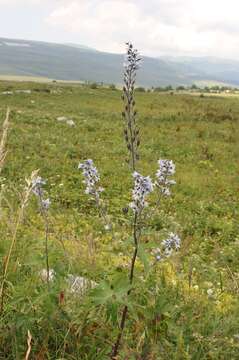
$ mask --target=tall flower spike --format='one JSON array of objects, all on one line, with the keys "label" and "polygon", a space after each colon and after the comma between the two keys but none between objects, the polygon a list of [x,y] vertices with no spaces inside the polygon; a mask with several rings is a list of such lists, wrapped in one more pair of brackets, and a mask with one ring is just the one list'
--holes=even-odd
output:
[{"label": "tall flower spike", "polygon": [[173,180],[168,179],[175,173],[175,165],[172,160],[162,159],[158,160],[159,168],[156,174],[156,178],[157,178],[156,182],[156,186],[158,186],[163,196],[171,196],[170,187],[171,186],[177,183]]},{"label": "tall flower spike", "polygon": [[124,111],[121,113],[125,121],[125,125],[124,134],[126,142],[127,147],[130,153],[131,161],[131,166],[134,171],[135,169],[135,165],[137,160],[139,156],[137,151],[140,144],[139,133],[136,123],[136,115],[137,113],[135,109],[134,91],[136,78],[136,73],[140,66],[141,59],[137,50],[132,47],[134,46],[130,43],[127,43],[127,49],[125,58],[124,69],[124,80],[123,93],[122,97],[124,102]]},{"label": "tall flower spike", "polygon": [[93,160],[89,159],[84,161],[84,162],[79,164],[78,168],[82,170],[85,179],[83,182],[86,186],[85,193],[88,194],[92,195],[97,199],[95,200],[99,201],[99,196],[100,194],[104,189],[100,187],[97,187],[97,183],[99,182],[100,178],[100,176],[97,169],[94,165]]},{"label": "tall flower spike", "polygon": [[147,202],[145,200],[146,196],[153,191],[153,185],[152,181],[150,177],[145,177],[136,172],[133,173],[134,181],[134,188],[132,192],[132,198],[133,200],[130,206],[136,214],[137,213],[141,213],[143,209],[147,206]]}]

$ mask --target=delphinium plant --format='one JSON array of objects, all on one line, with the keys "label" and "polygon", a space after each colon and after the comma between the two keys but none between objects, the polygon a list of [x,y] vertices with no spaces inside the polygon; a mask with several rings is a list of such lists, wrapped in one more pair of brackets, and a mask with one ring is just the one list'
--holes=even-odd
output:
[{"label": "delphinium plant", "polygon": [[[144,225],[144,216],[145,210],[148,205],[147,198],[155,189],[158,189],[159,199],[163,196],[170,196],[170,187],[176,182],[170,178],[175,172],[175,164],[170,160],[159,160],[159,168],[154,182],[150,176],[144,176],[138,171],[137,166],[139,158],[139,154],[138,150],[140,143],[139,127],[136,120],[137,112],[135,106],[135,99],[134,95],[137,70],[140,68],[141,58],[138,52],[131,43],[127,43],[127,49],[124,67],[124,82],[122,98],[124,103],[124,109],[122,113],[124,121],[124,135],[129,155],[128,161],[132,175],[134,183],[132,191],[132,200],[129,205],[131,217],[133,245],[134,248],[129,266],[128,281],[128,286],[125,294],[126,298],[120,317],[118,334],[112,349],[110,356],[111,359],[117,359],[129,309],[127,297],[128,298],[133,290],[136,262],[139,255],[140,242]],[[89,159],[81,163],[79,167],[83,172],[86,188],[85,192],[93,197],[96,207],[101,211],[101,205],[100,194],[102,190],[98,185],[100,179],[98,171],[94,165],[93,160]],[[155,249],[156,262],[166,259],[175,250],[177,251],[180,247],[180,239],[177,234],[170,233],[167,239],[161,242],[160,248]]]}]

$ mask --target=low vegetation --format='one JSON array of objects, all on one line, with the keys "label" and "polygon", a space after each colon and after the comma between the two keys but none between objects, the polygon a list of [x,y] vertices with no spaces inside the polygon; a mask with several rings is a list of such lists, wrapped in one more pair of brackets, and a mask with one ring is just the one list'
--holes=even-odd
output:
[{"label": "low vegetation", "polygon": [[[239,305],[239,222],[238,162],[239,146],[239,104],[237,98],[205,97],[177,94],[137,91],[134,95],[138,110],[136,132],[138,136],[133,156],[127,128],[127,107],[122,121],[121,90],[110,88],[76,85],[0,82],[0,92],[11,91],[11,95],[0,95],[0,116],[4,123],[3,136],[0,205],[1,312],[0,317],[0,359],[109,359],[211,359],[237,359],[239,350],[239,329],[238,325]],[[158,196],[158,191],[149,192],[143,218],[140,223],[140,244],[135,261],[133,282],[128,280],[136,244],[133,231],[135,210],[130,207],[134,182],[131,169],[133,157],[137,165],[137,172],[155,180],[159,159],[170,159],[177,166],[173,178],[177,184],[170,189],[171,197]],[[100,194],[99,204],[86,193],[79,163],[84,164],[85,159],[92,159],[100,175],[100,184],[104,189]],[[158,250],[170,232],[177,233],[181,240],[180,250],[162,259]],[[119,335],[121,340],[116,354],[113,350]],[[6,110],[8,105],[11,110],[6,127]],[[122,318],[126,306],[127,312],[123,329]],[[56,119],[63,118],[72,120],[74,124]],[[18,93],[19,89],[32,91]],[[41,191],[35,191],[37,183]],[[38,180],[40,176],[46,183]]]}]

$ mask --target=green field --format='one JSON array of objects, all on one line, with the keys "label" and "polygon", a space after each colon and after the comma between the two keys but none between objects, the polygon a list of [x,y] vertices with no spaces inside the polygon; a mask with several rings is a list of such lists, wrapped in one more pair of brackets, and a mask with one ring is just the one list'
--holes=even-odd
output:
[{"label": "green field", "polygon": [[[11,108],[10,127],[7,143],[7,155],[0,181],[4,184],[1,197],[0,260],[3,265],[9,248],[25,181],[33,170],[39,169],[40,176],[47,180],[46,189],[52,202],[49,212],[50,232],[49,255],[50,266],[57,274],[49,289],[39,276],[39,271],[45,267],[44,238],[44,223],[38,209],[37,200],[33,194],[28,204],[23,221],[19,228],[8,274],[4,307],[0,320],[0,359],[23,359],[27,351],[28,329],[32,335],[30,359],[107,359],[117,335],[121,309],[126,299],[123,283],[127,275],[133,248],[131,242],[131,212],[121,211],[131,202],[132,176],[127,163],[127,151],[123,136],[121,91],[101,88],[94,90],[82,85],[18,83],[1,81],[0,86],[0,120],[4,120],[7,106]],[[149,199],[146,222],[142,236],[143,255],[137,261],[134,287],[129,297],[129,314],[118,359],[194,359],[235,359],[239,358],[239,166],[239,102],[237,97],[203,97],[177,94],[137,93],[136,98],[141,141],[138,168],[140,173],[154,177],[158,159],[171,159],[176,163],[175,185],[170,199],[164,199],[158,207],[154,194]],[[83,179],[78,167],[78,162],[89,158],[93,159],[101,175],[101,183],[105,190],[102,195],[107,207],[108,216],[113,226],[111,231],[105,230],[102,220],[84,191]],[[177,231],[182,239],[182,248],[176,255],[166,261],[155,264],[150,252],[161,241],[162,231]],[[68,294],[65,278],[69,273],[86,277],[100,284],[100,288],[81,297]],[[32,89],[32,94],[1,95],[2,91],[13,91],[17,89]],[[56,120],[62,115],[75,121],[75,127]]]}]

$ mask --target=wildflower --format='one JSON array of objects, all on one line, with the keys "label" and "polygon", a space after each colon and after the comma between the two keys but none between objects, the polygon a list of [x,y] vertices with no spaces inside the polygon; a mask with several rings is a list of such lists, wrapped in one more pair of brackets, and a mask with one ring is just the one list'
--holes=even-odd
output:
[{"label": "wildflower", "polygon": [[84,161],[84,162],[79,164],[78,168],[82,170],[85,180],[82,182],[87,185],[86,186],[85,193],[88,194],[94,195],[98,200],[99,198],[99,193],[105,190],[101,187],[97,187],[97,183],[99,182],[100,178],[97,168],[94,165],[93,160],[89,159]]},{"label": "wildflower", "polygon": [[43,190],[42,186],[46,184],[46,181],[40,177],[39,176],[34,179],[33,178],[32,185],[32,190],[35,195],[39,197],[43,195]]},{"label": "wildflower", "polygon": [[159,248],[156,248],[152,249],[151,253],[154,257],[157,262],[162,260],[161,249]]},{"label": "wildflower", "polygon": [[33,179],[32,184],[32,190],[34,194],[38,197],[41,208],[41,209],[46,210],[48,210],[50,206],[51,202],[49,198],[45,199],[43,198],[44,194],[43,185],[47,184],[46,183],[46,181],[40,177],[38,176],[37,178]]},{"label": "wildflower", "polygon": [[168,238],[162,242],[162,246],[163,244],[165,254],[167,257],[171,255],[173,250],[179,250],[179,249],[181,245],[181,240],[178,235],[171,232]]},{"label": "wildflower", "polygon": [[152,181],[150,177],[145,177],[136,172],[133,173],[134,181],[134,188],[132,192],[132,196],[133,200],[130,206],[133,210],[135,213],[139,213],[147,206],[147,202],[145,200],[146,196],[153,191],[153,185]]},{"label": "wildflower", "polygon": [[174,175],[175,171],[175,165],[172,160],[162,159],[158,160],[159,168],[156,174],[156,184],[160,189],[161,193],[165,196],[169,196],[171,195],[169,187],[176,184],[177,183],[173,180],[167,179],[171,176]]},{"label": "wildflower", "polygon": [[46,210],[48,210],[51,204],[51,202],[49,198],[48,198],[44,200],[43,198],[42,203],[42,207]]}]

